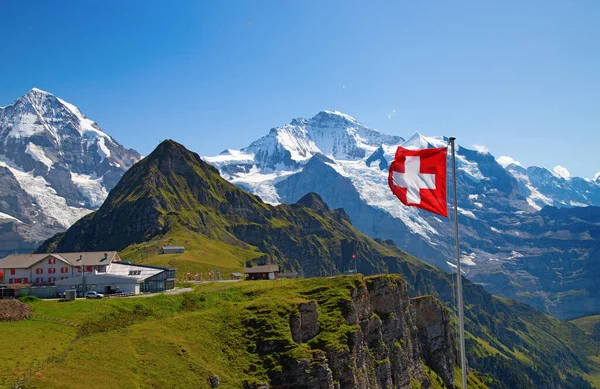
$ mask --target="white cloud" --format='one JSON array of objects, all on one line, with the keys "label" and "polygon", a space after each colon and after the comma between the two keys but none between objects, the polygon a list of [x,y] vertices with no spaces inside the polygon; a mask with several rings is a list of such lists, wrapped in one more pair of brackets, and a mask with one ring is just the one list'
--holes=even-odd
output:
[{"label": "white cloud", "polygon": [[558,165],[556,166],[555,166],[553,170],[555,174],[562,178],[567,179],[571,178],[570,177],[570,173],[565,167]]},{"label": "white cloud", "polygon": [[502,156],[496,159],[499,164],[505,168],[510,165],[513,164],[517,165],[522,167],[521,163],[508,156]]},{"label": "white cloud", "polygon": [[390,114],[386,115],[388,116],[388,119],[391,119],[394,115],[395,117],[396,111],[396,109],[393,109]]},{"label": "white cloud", "polygon": [[487,154],[489,153],[489,149],[486,146],[475,144],[471,146],[479,153],[483,154]]}]

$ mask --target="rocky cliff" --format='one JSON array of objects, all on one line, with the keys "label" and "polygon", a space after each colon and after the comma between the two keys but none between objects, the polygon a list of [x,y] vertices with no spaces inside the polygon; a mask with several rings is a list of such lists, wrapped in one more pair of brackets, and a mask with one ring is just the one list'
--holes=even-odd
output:
[{"label": "rocky cliff", "polygon": [[[299,303],[290,315],[289,326],[295,345],[291,346],[259,338],[256,350],[266,356],[289,347],[307,346],[309,358],[292,359],[281,373],[271,373],[272,388],[318,388],[329,389],[360,388],[414,388],[416,383],[424,387],[455,387],[454,367],[456,362],[455,340],[451,330],[449,312],[432,296],[409,299],[405,282],[399,276],[377,276],[358,280],[345,297],[338,300],[330,298]],[[328,328],[336,317],[344,320],[338,328]]]}]

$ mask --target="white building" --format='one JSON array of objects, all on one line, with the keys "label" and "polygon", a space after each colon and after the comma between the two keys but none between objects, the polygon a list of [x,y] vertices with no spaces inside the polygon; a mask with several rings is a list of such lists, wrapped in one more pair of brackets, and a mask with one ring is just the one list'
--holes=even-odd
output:
[{"label": "white building", "polygon": [[116,251],[111,251],[107,252],[91,252],[28,254],[9,255],[0,261],[0,270],[3,270],[4,278],[4,284],[51,284],[57,281],[77,277],[82,277],[83,274],[95,272],[102,273],[106,272],[109,265],[115,261],[120,261],[120,257]]},{"label": "white building", "polygon": [[102,273],[94,271],[93,273],[86,273],[84,277],[59,280],[55,282],[57,293],[63,294],[65,290],[74,289],[78,290],[79,292],[91,290],[97,291],[101,293],[131,293],[138,294],[142,292],[159,292],[174,288],[175,273],[175,269],[171,268],[158,267],[136,264],[125,262],[113,262],[108,267],[106,272]]},{"label": "white building", "polygon": [[156,292],[174,288],[175,269],[171,268],[157,267],[121,262],[117,252],[111,252],[90,252],[39,254],[12,255],[0,260],[0,268],[4,273],[4,284],[14,287],[29,285],[55,285],[57,294],[69,289],[76,289],[81,293],[92,289],[101,293],[125,293]]}]

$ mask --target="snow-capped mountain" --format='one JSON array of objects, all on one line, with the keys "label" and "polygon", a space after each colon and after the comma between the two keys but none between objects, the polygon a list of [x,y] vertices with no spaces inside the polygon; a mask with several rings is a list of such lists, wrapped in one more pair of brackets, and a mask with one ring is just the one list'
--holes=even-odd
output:
[{"label": "snow-capped mountain", "polygon": [[[241,150],[228,150],[215,157],[204,157],[207,161],[217,167],[224,178],[272,203],[294,203],[308,192],[317,192],[331,208],[344,208],[357,228],[373,237],[393,240],[407,251],[442,268],[452,268],[454,248],[452,226],[449,220],[409,207],[405,207],[392,195],[387,183],[388,168],[398,145],[408,148],[445,147],[449,139],[442,137],[428,137],[417,133],[405,140],[398,136],[389,136],[365,126],[352,117],[339,112],[323,111],[311,119],[295,119],[289,124],[270,130],[269,134]],[[507,158],[498,160],[489,153],[457,146],[457,176],[461,248],[467,276],[486,285],[494,293],[519,298],[557,315],[565,315],[565,304],[571,304],[568,299],[555,297],[570,289],[553,289],[546,284],[563,277],[576,277],[582,266],[588,266],[587,260],[599,253],[585,244],[598,244],[600,235],[593,236],[594,220],[585,220],[584,225],[554,222],[546,224],[549,215],[569,221],[569,209],[556,213],[539,211],[545,205],[554,205],[568,208],[586,205],[600,205],[600,185],[592,180],[561,176],[546,169],[534,167],[525,169],[513,163],[506,163]],[[591,233],[591,239],[582,244],[571,242],[573,250],[557,258],[567,261],[576,259],[576,251],[582,261],[574,266],[554,262],[565,241],[555,242],[562,235],[555,228],[577,229],[568,236],[567,241],[578,234]],[[542,261],[553,262],[551,275],[530,264]]]},{"label": "snow-capped mountain", "polygon": [[80,218],[100,206],[110,191],[129,167],[141,158],[137,151],[125,149],[91,120],[84,116],[77,107],[47,92],[34,88],[11,104],[0,108],[0,218],[0,241],[2,245],[0,256],[9,252],[33,249],[41,241],[56,233],[64,230]]}]

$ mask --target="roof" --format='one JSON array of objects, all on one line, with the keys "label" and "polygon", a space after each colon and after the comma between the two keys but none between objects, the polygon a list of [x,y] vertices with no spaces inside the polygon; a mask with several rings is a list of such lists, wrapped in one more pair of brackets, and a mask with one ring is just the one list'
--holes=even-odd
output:
[{"label": "roof", "polygon": [[229,275],[237,277],[242,277],[245,275],[241,273],[232,273]]},{"label": "roof", "polygon": [[116,258],[118,258],[118,253],[115,251],[100,251],[98,252],[84,252],[62,253],[23,254],[10,255],[1,260],[0,261],[0,268],[28,268],[34,265],[44,259],[51,256],[72,266],[78,266],[82,264],[86,266],[101,265],[105,265],[110,263]]},{"label": "roof", "polygon": [[183,246],[164,246],[162,247],[163,251],[165,249],[179,249],[183,250],[186,248]]},{"label": "roof", "polygon": [[[135,278],[142,281],[153,276],[161,273],[168,268],[161,268],[120,263],[121,262],[115,262],[108,268],[106,274],[116,276],[121,276],[129,278]],[[139,270],[139,274],[130,274],[131,271],[138,272]]]},{"label": "roof", "polygon": [[268,265],[256,266],[248,268],[245,268],[244,271],[246,274],[257,273],[262,273],[279,272],[279,266],[275,264],[276,265]]}]

